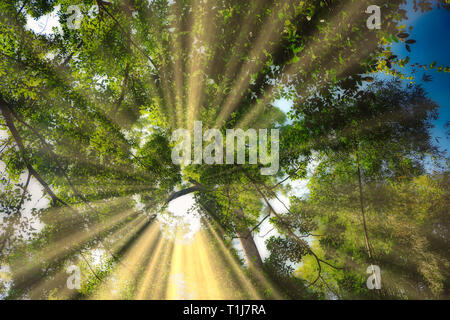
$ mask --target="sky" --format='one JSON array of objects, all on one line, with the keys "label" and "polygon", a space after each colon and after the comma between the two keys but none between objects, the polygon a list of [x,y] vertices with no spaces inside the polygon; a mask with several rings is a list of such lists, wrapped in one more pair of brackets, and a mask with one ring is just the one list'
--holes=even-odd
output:
[{"label": "sky", "polygon": [[[411,45],[411,54],[406,49],[404,43],[394,44],[392,48],[393,53],[401,57],[410,56],[411,64],[417,63],[430,65],[435,60],[438,66],[450,66],[450,11],[442,9],[438,10],[435,9],[426,13],[414,12],[412,5],[412,1],[404,8],[407,10],[409,18],[401,23],[406,25],[406,31],[411,25],[414,29],[406,32],[410,33],[410,38],[416,40],[416,44]],[[415,77],[415,83],[422,85],[427,93],[429,98],[435,102],[440,106],[439,113],[439,118],[433,122],[434,127],[432,131],[433,138],[438,139],[438,145],[442,151],[446,150],[446,155],[449,156],[450,148],[450,140],[446,133],[445,124],[450,121],[450,73],[439,72],[435,71],[426,71],[420,68],[414,75],[411,67],[407,67],[400,70],[404,73]],[[287,113],[293,105],[292,101],[283,99],[275,101],[274,105]],[[424,73],[432,76],[432,82],[425,82],[421,80]],[[382,74],[378,74],[377,78],[387,80],[392,79],[392,77]],[[405,85],[410,82],[405,80]]]},{"label": "sky", "polygon": [[[412,39],[418,42],[411,46],[412,53],[408,53],[403,43],[395,44],[392,51],[400,57],[409,55],[411,59],[411,63],[430,64],[434,61],[439,65],[450,66],[450,11],[442,9],[432,11],[422,14],[412,14],[411,18],[404,23],[408,26],[412,26],[413,28],[410,33]],[[450,139],[446,135],[445,124],[450,121],[450,73],[439,72],[435,71],[426,71],[421,69],[415,73],[416,83],[421,84],[428,94],[428,97],[440,105],[439,118],[434,122],[435,128],[432,130],[433,136],[439,140],[439,145],[442,150],[447,150],[447,156],[449,155],[450,147]],[[432,82],[425,82],[421,80],[424,73],[432,76]],[[405,72],[411,72],[411,68],[406,68]],[[408,12],[412,11],[409,5]]]}]

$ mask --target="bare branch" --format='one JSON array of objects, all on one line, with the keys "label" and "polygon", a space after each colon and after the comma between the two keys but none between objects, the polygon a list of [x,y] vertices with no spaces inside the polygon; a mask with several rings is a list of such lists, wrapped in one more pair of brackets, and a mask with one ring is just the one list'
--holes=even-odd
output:
[{"label": "bare branch", "polygon": [[25,197],[28,187],[31,178],[31,174],[32,173],[28,172],[28,176],[24,187],[23,190],[22,196],[17,209],[17,213],[19,213],[21,209],[24,202]]},{"label": "bare branch", "polygon": [[169,202],[183,196],[194,192],[199,191],[203,188],[199,186],[194,186],[185,189],[174,192],[170,194],[166,201],[166,203],[170,203]]}]

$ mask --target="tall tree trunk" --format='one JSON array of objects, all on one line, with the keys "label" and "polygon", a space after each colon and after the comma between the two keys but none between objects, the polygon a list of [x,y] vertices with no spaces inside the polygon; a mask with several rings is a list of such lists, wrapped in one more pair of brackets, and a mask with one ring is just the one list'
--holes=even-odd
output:
[{"label": "tall tree trunk", "polygon": [[[360,205],[363,225],[365,238],[366,247],[368,252],[369,259],[373,265],[374,263],[375,265],[375,261],[373,249],[371,245],[370,244],[367,226],[365,216],[364,203],[363,196],[362,181],[360,165],[359,160],[359,154],[357,150],[356,155],[356,160],[358,177],[359,191]],[[381,279],[376,279],[376,273],[374,273],[375,279],[376,282],[381,283]],[[381,290],[377,290],[378,294],[381,298],[382,294]]]},{"label": "tall tree trunk", "polygon": [[363,197],[362,182],[360,166],[359,161],[359,156],[357,151],[356,155],[356,159],[358,178],[359,190],[360,206],[362,218],[366,247],[368,252],[369,258],[372,262],[373,258],[373,252],[372,248],[370,244],[368,233],[365,216],[364,203]]},{"label": "tall tree trunk", "polygon": [[243,232],[239,232],[238,234],[243,250],[246,259],[249,267],[255,267],[259,269],[263,268],[263,263],[257,247],[255,242],[250,232],[248,229]]},{"label": "tall tree trunk", "polygon": [[[255,267],[259,269],[263,267],[263,263],[257,247],[250,230],[246,227],[238,230],[237,234],[241,243],[245,257],[247,261],[249,267]],[[245,214],[240,208],[234,211],[241,219],[245,218]]]}]

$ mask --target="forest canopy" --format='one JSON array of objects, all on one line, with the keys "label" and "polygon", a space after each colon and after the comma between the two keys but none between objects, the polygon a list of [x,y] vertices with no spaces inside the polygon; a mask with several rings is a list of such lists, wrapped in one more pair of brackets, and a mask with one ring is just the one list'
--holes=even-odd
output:
[{"label": "forest canopy", "polygon": [[[439,105],[429,97],[412,70],[448,73],[450,68],[433,61],[420,64],[394,52],[393,46],[400,43],[408,53],[422,49],[405,22],[410,14],[422,14],[434,10],[450,11],[449,1],[363,0],[151,0],[79,0],[0,0],[0,298],[10,299],[450,299],[448,158],[435,142],[431,129],[439,114]],[[177,133],[185,132],[190,161],[174,161],[174,153],[181,150]],[[193,201],[186,220],[176,215],[170,205],[176,201],[187,208],[187,196]],[[29,24],[43,18],[54,27],[43,32]],[[237,144],[230,132],[248,133]],[[206,147],[214,135],[221,147]],[[292,103],[288,111],[278,106],[282,100]],[[211,156],[196,161],[197,151]],[[307,185],[307,192],[297,191],[300,184]],[[367,273],[375,265],[382,273]],[[192,232],[193,220],[199,224],[199,230]],[[82,280],[69,277],[72,269]],[[264,175],[266,167],[277,168]]]}]

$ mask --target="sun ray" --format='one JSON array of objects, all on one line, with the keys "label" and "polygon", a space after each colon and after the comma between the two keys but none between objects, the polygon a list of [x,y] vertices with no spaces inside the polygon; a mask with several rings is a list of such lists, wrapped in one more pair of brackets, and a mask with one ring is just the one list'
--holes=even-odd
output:
[{"label": "sun ray", "polygon": [[204,222],[208,230],[216,240],[220,247],[221,252],[224,253],[227,262],[237,277],[238,281],[245,290],[250,295],[251,299],[262,299],[261,295],[256,289],[250,281],[245,275],[242,270],[241,266],[231,254],[228,249],[225,245],[223,240],[218,234],[214,227],[210,224],[208,220],[204,219]]},{"label": "sun ray", "polygon": [[115,271],[99,287],[91,298],[96,299],[116,299],[131,298],[136,285],[134,280],[137,276],[139,274],[141,265],[151,250],[152,246],[156,244],[160,235],[158,223],[152,223],[147,226],[143,234],[139,237],[136,240],[126,252],[121,260],[125,261],[127,265],[118,265]]},{"label": "sun ray", "polygon": [[167,242],[160,236],[156,247],[150,258],[149,263],[146,267],[143,275],[141,279],[141,282],[137,290],[135,297],[136,300],[143,300],[150,296],[149,292],[147,292],[150,287],[151,282],[154,281],[154,277],[156,272],[157,264],[161,261],[164,254],[163,253],[168,246]]},{"label": "sun ray", "polygon": [[[282,74],[284,79],[294,76],[297,70],[303,70],[302,72],[307,75],[311,73],[314,68],[314,64],[308,63],[307,58],[311,53],[321,51],[321,56],[325,56],[329,54],[334,50],[331,44],[327,45],[324,49],[323,47],[322,41],[309,41],[296,63],[290,64]],[[262,111],[265,106],[273,100],[273,95],[276,89],[276,85],[280,82],[281,79],[277,79],[276,84],[269,87],[264,93],[263,98],[258,101],[242,119],[238,122],[237,127],[244,128],[250,125],[252,120],[254,120]],[[348,25],[352,25],[358,15],[354,13],[364,10],[363,3],[356,2],[352,2],[347,4],[344,10],[348,11],[348,20],[346,24],[342,24],[341,18],[337,15],[333,16],[329,24],[333,28],[339,28],[343,30],[348,29]],[[345,63],[344,65],[338,65],[336,74],[340,75],[353,66]],[[318,32],[310,39],[316,39],[319,37],[320,33]],[[355,53],[350,52],[343,58],[348,58]],[[327,66],[329,66],[334,62],[330,61]],[[319,88],[325,84],[321,84],[316,90],[321,89]],[[376,47],[377,43],[372,44],[372,46]],[[358,59],[354,59],[353,61],[358,61]]]},{"label": "sun ray", "polygon": [[[63,266],[60,267],[63,269],[59,269],[56,274],[49,277],[42,278],[33,284],[29,283],[30,291],[30,298],[36,297],[37,298],[42,296],[42,292],[46,292],[50,293],[55,288],[61,287],[63,283],[63,289],[57,293],[57,299],[70,299],[75,297],[78,294],[72,290],[67,288],[65,285],[68,275]],[[128,242],[148,220],[145,216],[142,215],[130,222],[123,225],[106,238],[104,239],[99,248],[103,250],[107,249],[106,253],[110,255],[118,253],[121,246]],[[77,256],[85,258],[86,256],[93,249],[89,249],[83,253],[82,250]],[[105,248],[107,242],[113,242],[113,247]],[[113,240],[118,237],[119,241]],[[27,273],[28,276],[33,273]],[[90,270],[91,273],[95,271]]]},{"label": "sun ray", "polygon": [[[89,231],[78,231],[62,238],[62,239],[52,242],[41,251],[40,256],[48,260],[54,260],[65,255],[89,241],[91,239],[95,238],[104,232],[123,222],[134,214],[135,214],[135,210],[127,210],[114,216],[105,223],[99,223],[91,227]],[[19,276],[22,275],[36,272],[36,268],[39,268],[39,263],[35,261],[31,261],[31,262],[18,267],[15,271]]]},{"label": "sun ray", "polygon": [[[277,37],[279,37],[281,27],[283,26],[284,21],[277,16],[279,15],[272,15],[264,24],[261,30],[268,30],[270,31],[260,33],[254,44],[252,49],[249,54],[249,58],[246,63],[242,66],[240,73],[236,77],[237,81],[234,85],[230,93],[227,97],[216,120],[215,127],[221,127],[224,122],[236,108],[242,95],[249,87],[251,83],[251,77],[267,60],[274,51],[279,47],[280,43],[279,41],[275,41]],[[284,10],[286,5],[291,10],[295,9],[290,6],[291,0],[283,0],[278,6]]]},{"label": "sun ray", "polygon": [[211,7],[213,5],[213,1],[208,1],[206,4],[200,3],[200,0],[194,0],[193,9],[194,14],[191,15],[193,32],[191,34],[191,42],[187,69],[189,70],[188,74],[187,89],[187,120],[188,130],[192,129],[193,124],[195,120],[198,120],[200,104],[203,98],[204,86],[203,79],[205,74],[207,74],[209,62],[207,58],[207,52],[212,41],[212,35],[216,33],[215,24],[209,24],[208,21],[212,12]]}]

